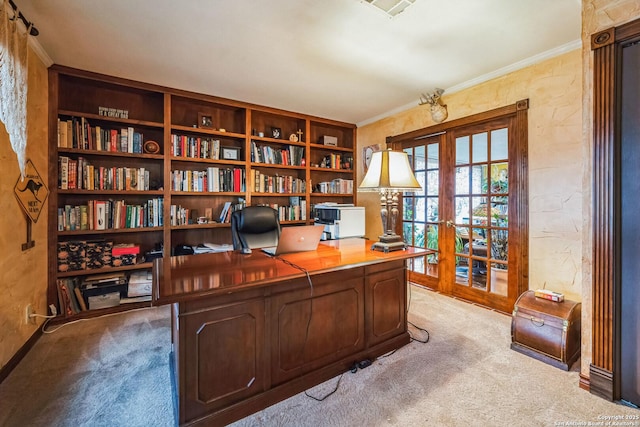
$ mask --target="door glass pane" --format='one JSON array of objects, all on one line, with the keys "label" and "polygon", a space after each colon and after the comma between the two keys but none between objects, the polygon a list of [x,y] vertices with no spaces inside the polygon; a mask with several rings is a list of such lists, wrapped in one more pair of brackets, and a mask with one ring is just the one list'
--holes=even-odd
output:
[{"label": "door glass pane", "polygon": [[506,128],[491,131],[491,160],[494,161],[504,160],[508,159],[508,129]]},{"label": "door glass pane", "polygon": [[508,259],[508,231],[501,229],[492,229],[491,232],[490,238],[491,256],[492,260],[504,262],[504,264],[500,263],[493,263],[493,267],[506,269],[506,263]]},{"label": "door glass pane", "polygon": [[472,162],[475,163],[486,162],[488,159],[488,134],[485,132],[473,135],[472,142]]},{"label": "door glass pane", "polygon": [[416,246],[415,242],[413,240],[413,228],[414,226],[412,222],[404,222],[403,225],[403,239],[405,243],[411,246]]},{"label": "door glass pane", "polygon": [[426,221],[426,213],[425,198],[415,198],[415,220],[418,221]]},{"label": "door glass pane", "polygon": [[422,170],[426,170],[425,153],[425,147],[423,146],[419,146],[414,148],[414,171]]},{"label": "door glass pane", "polygon": [[426,242],[426,248],[437,250],[439,249],[438,235],[439,229],[437,225],[427,225]]},{"label": "door glass pane", "polygon": [[419,196],[424,196],[426,187],[427,187],[426,182],[425,172],[424,171],[420,171],[418,172],[414,172],[414,175],[421,187],[421,189],[414,191],[414,195]]},{"label": "door glass pane", "polygon": [[439,169],[439,144],[431,144],[427,146],[427,169]]},{"label": "door glass pane", "polygon": [[426,238],[425,231],[425,224],[423,223],[414,223],[414,245],[418,247],[425,247]]},{"label": "door glass pane", "polygon": [[437,222],[439,219],[439,215],[438,211],[439,209],[438,202],[438,198],[436,197],[429,197],[426,199],[427,203],[427,215],[426,220],[430,222]]},{"label": "door glass pane", "polygon": [[464,195],[469,194],[469,172],[470,168],[466,166],[464,167],[456,167],[455,186],[455,191],[456,195]]},{"label": "door glass pane", "polygon": [[[435,196],[439,194],[439,171],[437,170],[427,171],[427,177],[426,194],[430,196]],[[425,188],[424,184],[422,188]]]},{"label": "door glass pane", "polygon": [[419,273],[425,274],[425,264],[424,257],[418,257],[420,258],[415,258],[413,264],[413,271]]},{"label": "door glass pane", "polygon": [[404,197],[403,200],[403,220],[413,220],[414,218],[414,214],[413,197]]},{"label": "door glass pane", "polygon": [[472,188],[471,192],[474,194],[486,194],[486,187],[488,180],[488,168],[486,164],[484,165],[477,165],[472,167]]},{"label": "door glass pane", "polygon": [[456,138],[456,145],[455,160],[457,165],[470,163],[469,154],[469,137],[467,136]]},{"label": "door glass pane", "polygon": [[469,197],[455,197],[455,222],[457,225],[466,224],[470,224]]},{"label": "door glass pane", "polygon": [[492,197],[491,200],[492,224],[497,227],[508,227],[508,196],[498,196],[496,197]]},{"label": "door glass pane", "polygon": [[505,163],[496,163],[492,164],[491,171],[491,193],[496,194],[508,193],[508,163],[504,162]]}]

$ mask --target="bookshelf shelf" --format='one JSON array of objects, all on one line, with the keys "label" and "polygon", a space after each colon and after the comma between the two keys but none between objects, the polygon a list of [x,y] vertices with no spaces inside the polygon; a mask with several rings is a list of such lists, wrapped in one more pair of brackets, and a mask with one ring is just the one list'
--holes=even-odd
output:
[{"label": "bookshelf shelf", "polygon": [[110,229],[88,230],[71,230],[59,231],[58,234],[60,236],[81,236],[117,234],[134,233],[140,233],[159,232],[163,231],[163,227],[138,227],[136,228],[128,228]]},{"label": "bookshelf shelf", "polygon": [[336,169],[330,168],[314,167],[310,167],[310,171],[322,172],[341,173],[352,174],[355,172],[351,169]]},{"label": "bookshelf shelf", "polygon": [[105,268],[86,270],[79,270],[64,272],[58,272],[57,275],[58,278],[63,278],[79,276],[84,276],[117,272],[128,271],[143,270],[152,268],[153,264],[154,263],[148,262],[128,266],[114,267]]},{"label": "bookshelf shelf", "polygon": [[58,110],[58,116],[80,117],[106,123],[112,123],[115,125],[121,125],[140,126],[154,128],[163,128],[164,124],[161,122],[154,122],[150,121],[121,118],[114,118],[106,116],[84,112],[64,110]]},{"label": "bookshelf shelf", "polygon": [[252,197],[304,197],[307,195],[304,193],[281,193],[257,192],[253,192],[251,193]]},{"label": "bookshelf shelf", "polygon": [[133,153],[115,152],[94,150],[90,150],[74,148],[62,147],[58,147],[58,154],[76,154],[84,156],[92,156],[115,157],[142,159],[160,161],[164,161],[164,156],[157,154],[143,154]]},{"label": "bookshelf shelf", "polygon": [[[229,213],[246,205],[269,205],[279,210],[282,224],[292,226],[312,223],[312,204],[326,199],[344,203],[355,203],[355,192],[347,194],[314,193],[310,184],[353,179],[353,168],[335,169],[313,167],[328,156],[334,161],[353,162],[356,133],[355,125],[212,96],[122,79],[55,65],[49,69],[49,121],[59,125],[49,127],[49,145],[52,162],[49,168],[49,183],[57,183],[50,191],[48,214],[49,234],[49,303],[60,304],[57,280],[75,280],[78,284],[90,276],[152,269],[152,263],[58,272],[58,252],[68,244],[106,242],[115,246],[132,245],[139,248],[139,260],[147,253],[157,254],[161,247],[165,256],[171,256],[178,245],[195,246],[204,242],[231,243]],[[131,224],[150,224],[154,226],[125,228],[57,230],[61,213],[63,228],[67,228],[67,215],[72,208],[80,218],[87,211],[88,220],[96,228],[96,202],[113,202],[133,210]],[[141,306],[137,303],[104,309],[77,312],[62,320],[86,317]],[[72,185],[62,183],[67,162],[79,173]],[[160,146],[157,151],[144,145],[151,140]],[[121,174],[135,173],[137,177],[130,182]],[[327,146],[322,143],[328,136],[337,146]],[[225,206],[229,206],[226,216],[220,219]],[[271,189],[290,192],[253,191]],[[232,191],[197,191],[219,189]],[[114,208],[112,222],[118,208]]]},{"label": "bookshelf shelf", "polygon": [[214,222],[216,223],[198,224],[193,224],[183,225],[171,226],[171,230],[186,230],[201,229],[224,228],[229,228],[231,223],[222,223]]},{"label": "bookshelf shelf", "polygon": [[185,126],[176,125],[172,125],[171,128],[172,131],[176,131],[181,133],[192,134],[204,135],[215,136],[222,138],[233,138],[240,139],[244,140],[247,136],[244,134],[232,132],[222,132],[217,130]]},{"label": "bookshelf shelf", "polygon": [[331,151],[351,153],[354,152],[352,148],[333,146],[328,145],[311,143],[310,145],[309,143],[310,148],[317,150],[322,150],[330,152]]}]

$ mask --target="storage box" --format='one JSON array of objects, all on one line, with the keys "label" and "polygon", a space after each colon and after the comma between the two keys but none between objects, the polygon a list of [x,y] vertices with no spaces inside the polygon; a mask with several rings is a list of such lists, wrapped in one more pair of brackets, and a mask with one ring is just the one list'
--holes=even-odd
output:
[{"label": "storage box", "polygon": [[131,265],[135,265],[137,262],[137,257],[140,252],[140,248],[138,245],[126,244],[119,244],[113,246],[112,251],[112,258],[111,262],[114,267]]},{"label": "storage box", "polygon": [[86,268],[86,241],[68,241],[66,242],[58,242],[57,252],[58,266],[58,271],[61,272],[83,270]]},{"label": "storage box", "polygon": [[112,249],[113,243],[104,241],[92,241],[86,242],[86,269],[96,269],[111,266],[112,260]]},{"label": "storage box", "polygon": [[325,135],[321,137],[320,142],[321,144],[329,146],[337,146],[337,138],[338,137]]},{"label": "storage box", "polygon": [[535,297],[534,291],[527,291],[518,298],[513,310],[511,331],[512,337],[511,349],[535,358],[544,362],[568,371],[580,356],[581,330],[581,303],[567,300],[561,302],[557,302]]},{"label": "storage box", "polygon": [[108,294],[92,296],[88,297],[88,309],[91,310],[112,307],[120,305],[120,293],[118,292],[108,293]]}]

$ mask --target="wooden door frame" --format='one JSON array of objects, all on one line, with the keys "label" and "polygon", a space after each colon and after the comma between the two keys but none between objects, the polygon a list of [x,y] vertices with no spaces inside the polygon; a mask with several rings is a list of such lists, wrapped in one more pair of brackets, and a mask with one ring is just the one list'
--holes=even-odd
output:
[{"label": "wooden door frame", "polygon": [[513,166],[509,169],[510,181],[513,185],[510,190],[517,198],[513,205],[513,210],[509,214],[509,230],[517,229],[520,234],[517,244],[510,245],[509,249],[514,271],[509,277],[516,283],[510,285],[516,292],[509,292],[506,302],[500,309],[505,312],[511,312],[518,296],[529,289],[528,247],[529,235],[528,192],[528,117],[529,99],[523,99],[513,104],[447,122],[442,123],[401,134],[387,137],[387,146],[395,150],[399,150],[420,145],[420,141],[431,135],[441,134],[441,144],[447,144],[447,134],[457,129],[480,124],[502,118],[513,117],[514,123],[513,136],[516,140],[509,152],[509,156],[514,159]]},{"label": "wooden door frame", "polygon": [[593,192],[592,211],[593,248],[592,257],[592,356],[588,379],[581,378],[581,387],[589,389],[591,393],[612,401],[620,399],[620,369],[621,365],[620,344],[620,315],[621,297],[619,263],[618,221],[620,216],[618,182],[620,171],[619,159],[620,129],[620,106],[622,51],[623,45],[640,39],[640,19],[590,35],[593,53],[593,162],[592,185]]}]

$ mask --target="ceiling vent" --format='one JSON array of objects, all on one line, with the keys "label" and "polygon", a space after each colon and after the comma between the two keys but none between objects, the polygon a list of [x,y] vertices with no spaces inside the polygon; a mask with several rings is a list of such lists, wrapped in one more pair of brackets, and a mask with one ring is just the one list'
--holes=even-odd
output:
[{"label": "ceiling vent", "polygon": [[402,12],[407,8],[413,4],[414,4],[416,0],[365,0],[363,1],[375,7],[380,10],[381,10],[390,17],[392,18],[396,16]]}]

